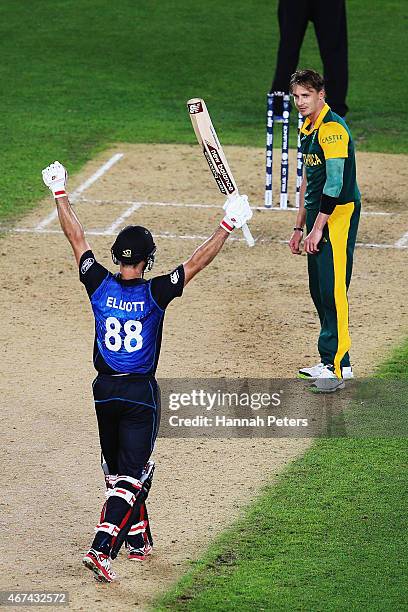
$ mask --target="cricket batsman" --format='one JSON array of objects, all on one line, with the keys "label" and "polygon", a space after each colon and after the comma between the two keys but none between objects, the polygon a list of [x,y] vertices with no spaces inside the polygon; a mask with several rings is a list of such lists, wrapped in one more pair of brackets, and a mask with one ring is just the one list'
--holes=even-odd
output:
[{"label": "cricket batsman", "polygon": [[303,244],[307,255],[310,293],[319,317],[321,328],[318,341],[319,363],[315,366],[301,368],[297,374],[301,377],[314,382],[310,389],[315,392],[329,393],[345,387],[344,379],[353,377],[349,353],[351,342],[349,332],[349,309],[347,293],[352,273],[353,257],[361,209],[361,198],[356,179],[355,147],[349,128],[343,119],[332,111],[325,101],[324,79],[314,70],[300,70],[291,75],[290,88],[296,107],[305,119],[301,131],[301,149],[305,171],[301,189],[300,205],[294,229],[289,244],[292,254],[299,254],[305,224],[307,234]]},{"label": "cricket batsman", "polygon": [[110,561],[116,556],[123,541],[127,542],[129,559],[143,561],[152,549],[152,541],[145,501],[151,485],[154,465],[150,460],[158,431],[160,419],[160,394],[155,375],[160,353],[163,323],[166,309],[174,298],[181,296],[186,285],[216,257],[234,228],[241,228],[253,215],[246,196],[237,196],[228,200],[224,206],[225,214],[218,229],[196,250],[188,260],[174,269],[171,273],[145,280],[144,273],[152,269],[157,248],[149,229],[131,224],[120,231],[111,248],[112,261],[119,266],[119,273],[113,274],[98,262],[85,236],[83,228],[69,201],[66,190],[67,172],[57,160],[42,171],[43,180],[54,196],[62,229],[71,245],[79,271],[79,277],[87,292],[95,320],[95,334],[93,360],[97,375],[92,385],[107,489],[107,496],[91,547],[83,559],[84,566],[91,570],[98,581],[109,583],[117,578]]}]

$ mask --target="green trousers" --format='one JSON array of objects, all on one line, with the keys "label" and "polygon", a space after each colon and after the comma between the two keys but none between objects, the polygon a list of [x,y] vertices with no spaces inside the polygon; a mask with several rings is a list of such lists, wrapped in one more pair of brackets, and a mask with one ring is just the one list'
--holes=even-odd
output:
[{"label": "green trousers", "polygon": [[[310,293],[320,319],[321,329],[318,341],[318,349],[322,363],[334,365],[336,375],[341,378],[341,368],[350,365],[349,351],[351,344],[349,332],[349,316],[347,292],[352,275],[353,257],[361,209],[361,202],[352,202],[336,206],[325,227],[322,239],[319,245],[319,253],[312,255],[308,254],[308,269]],[[319,211],[306,209],[306,222],[307,232],[310,232]]]}]

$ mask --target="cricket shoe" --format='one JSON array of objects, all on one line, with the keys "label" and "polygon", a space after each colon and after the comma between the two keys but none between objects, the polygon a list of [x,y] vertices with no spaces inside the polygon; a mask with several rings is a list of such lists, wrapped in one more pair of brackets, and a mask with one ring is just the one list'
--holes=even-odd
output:
[{"label": "cricket shoe", "polygon": [[98,581],[108,583],[112,582],[116,579],[116,575],[111,566],[111,560],[109,556],[91,548],[82,560],[83,565],[94,573],[94,578]]},{"label": "cricket shoe", "polygon": [[343,378],[338,378],[333,370],[333,366],[329,365],[325,365],[322,370],[321,374],[309,388],[311,392],[318,393],[332,393],[345,387],[345,383]]},{"label": "cricket shoe", "polygon": [[[299,369],[298,374],[298,378],[305,379],[305,380],[314,381],[319,378],[324,368],[324,364],[320,362],[320,363],[316,365],[311,367],[307,367]],[[342,375],[344,380],[351,379],[354,377],[352,367],[348,366],[342,368]]]},{"label": "cricket shoe", "polygon": [[145,545],[139,548],[129,548],[128,553],[128,560],[144,561],[147,557],[152,551],[152,547],[150,544],[146,543]]}]

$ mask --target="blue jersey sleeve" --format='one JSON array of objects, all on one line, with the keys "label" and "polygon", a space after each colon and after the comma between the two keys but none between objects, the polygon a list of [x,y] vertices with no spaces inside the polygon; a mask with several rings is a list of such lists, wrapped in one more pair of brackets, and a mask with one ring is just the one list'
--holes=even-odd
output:
[{"label": "blue jersey sleeve", "polygon": [[90,298],[95,291],[96,291],[103,281],[109,274],[108,270],[95,260],[94,254],[91,250],[87,250],[82,256],[79,263],[79,274],[80,280],[84,285]]}]

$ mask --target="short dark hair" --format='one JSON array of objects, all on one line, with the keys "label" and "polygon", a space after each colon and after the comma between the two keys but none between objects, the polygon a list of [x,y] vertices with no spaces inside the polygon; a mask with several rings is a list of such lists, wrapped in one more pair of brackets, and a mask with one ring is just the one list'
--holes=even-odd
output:
[{"label": "short dark hair", "polygon": [[294,73],[292,75],[290,79],[290,92],[293,93],[293,88],[296,86],[302,86],[308,89],[313,89],[318,92],[319,92],[325,89],[325,83],[323,77],[317,72],[311,69],[307,69],[305,70],[298,70]]}]

